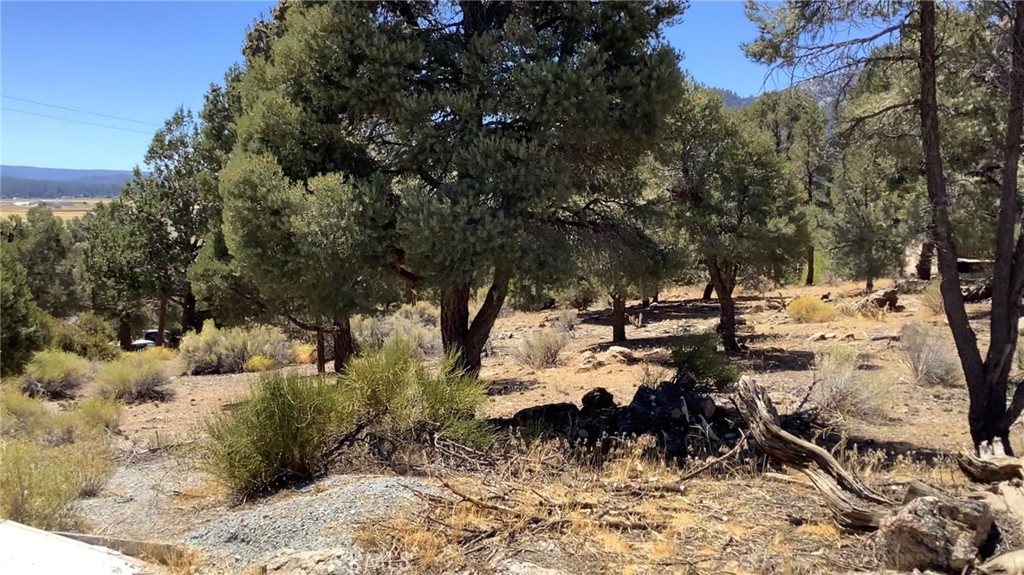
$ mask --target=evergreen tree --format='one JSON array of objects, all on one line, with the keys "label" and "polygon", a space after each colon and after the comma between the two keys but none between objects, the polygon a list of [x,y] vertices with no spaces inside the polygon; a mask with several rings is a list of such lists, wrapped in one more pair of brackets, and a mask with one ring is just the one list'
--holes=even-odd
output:
[{"label": "evergreen tree", "polygon": [[0,375],[5,376],[19,374],[35,352],[44,348],[47,340],[46,325],[47,320],[46,315],[35,303],[30,289],[26,271],[19,262],[10,243],[4,240],[0,245]]},{"label": "evergreen tree", "polygon": [[24,220],[17,216],[10,216],[6,224],[11,249],[26,272],[28,285],[34,300],[39,307],[51,315],[62,318],[74,314],[79,308],[80,304],[74,278],[73,239],[63,221],[47,207],[37,206],[29,209]]}]

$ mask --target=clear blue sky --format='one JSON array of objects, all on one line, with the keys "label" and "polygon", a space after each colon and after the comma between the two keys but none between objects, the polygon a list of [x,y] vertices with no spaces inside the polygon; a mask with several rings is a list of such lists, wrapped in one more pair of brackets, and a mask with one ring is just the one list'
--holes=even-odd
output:
[{"label": "clear blue sky", "polygon": [[[261,13],[267,14],[274,2],[4,2],[0,3],[0,91],[2,95],[0,164],[87,169],[129,169],[140,162],[156,128],[179,104],[198,111],[210,82],[219,82],[227,68],[239,59],[246,29]],[[697,81],[712,86],[730,89],[743,96],[761,92],[766,70],[747,61],[738,45],[753,38],[757,29],[744,18],[742,1],[694,1],[680,24],[669,31],[669,41],[686,55],[682,65]],[[67,119],[121,129],[71,122]]]}]

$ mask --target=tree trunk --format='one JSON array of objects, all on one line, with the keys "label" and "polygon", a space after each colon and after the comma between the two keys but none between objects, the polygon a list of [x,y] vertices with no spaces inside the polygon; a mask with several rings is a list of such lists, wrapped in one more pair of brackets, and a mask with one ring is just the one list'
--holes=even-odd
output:
[{"label": "tree trunk", "polygon": [[651,304],[651,300],[650,296],[644,296],[641,301],[641,308],[643,309],[647,309],[649,308]]},{"label": "tree trunk", "polygon": [[874,285],[873,278],[869,276],[866,280],[866,291],[871,292],[874,290]]},{"label": "tree trunk", "polygon": [[[947,318],[962,365],[969,394],[969,427],[976,448],[982,443],[1000,435],[995,428],[1003,419],[1005,412],[1005,387],[1003,397],[996,398],[986,382],[986,369],[977,346],[976,335],[969,323],[960,286],[956,249],[952,237],[952,226],[949,216],[950,199],[945,184],[943,171],[936,83],[936,8],[932,1],[923,0],[918,3],[920,34],[920,48],[918,62],[920,77],[920,92],[919,107],[924,165],[929,202],[932,209],[933,238],[938,259],[938,267],[941,277],[940,288]],[[998,313],[993,309],[993,318]]]},{"label": "tree trunk", "polygon": [[334,324],[333,336],[334,356],[334,372],[341,373],[351,357],[354,353],[355,349],[349,316],[346,316],[342,319],[336,320]]},{"label": "tree trunk", "polygon": [[930,280],[934,251],[934,245],[930,240],[926,240],[922,245],[920,250],[916,267],[916,277],[921,280]]},{"label": "tree trunk", "polygon": [[197,333],[201,331],[202,325],[198,318],[196,309],[197,305],[197,299],[190,287],[183,296],[182,309],[182,331],[187,331],[191,330]]},{"label": "tree trunk", "polygon": [[736,324],[735,305],[732,295],[735,284],[735,266],[730,264],[723,265],[713,259],[708,264],[713,286],[720,305],[720,315],[719,334],[726,352],[735,352],[740,350],[736,336]]},{"label": "tree trunk", "polygon": [[622,297],[612,294],[611,296],[613,305],[612,318],[612,326],[613,330],[612,339],[613,343],[625,342],[627,339],[625,329],[626,324],[625,301]]},{"label": "tree trunk", "polygon": [[164,332],[166,324],[167,308],[167,297],[162,297],[159,304],[158,313],[157,331],[155,343],[156,347],[162,347],[165,345],[164,336]]},{"label": "tree trunk", "polygon": [[715,288],[713,282],[708,282],[705,287],[702,297],[702,301],[710,301],[714,292]]},{"label": "tree trunk", "polygon": [[660,293],[659,291],[655,291],[652,297],[652,302],[655,303],[660,303]]},{"label": "tree trunk", "polygon": [[325,339],[323,330],[317,330],[316,335],[316,356],[317,372],[321,374],[325,373],[325,365],[326,361],[325,358],[326,354],[325,345]]},{"label": "tree trunk", "polygon": [[131,312],[124,312],[118,316],[118,326],[117,331],[119,344],[122,350],[127,351],[132,351],[131,322],[132,316]]},{"label": "tree trunk", "polygon": [[492,283],[482,304],[471,324],[469,320],[470,283],[466,283],[441,289],[441,331],[443,348],[446,353],[453,353],[457,355],[457,366],[471,374],[477,374],[480,369],[483,350],[506,297],[511,274],[504,267],[497,267],[494,272]]},{"label": "tree trunk", "polygon": [[813,244],[809,244],[807,248],[806,260],[807,268],[807,272],[805,285],[809,286],[813,286],[815,281],[815,249]]}]

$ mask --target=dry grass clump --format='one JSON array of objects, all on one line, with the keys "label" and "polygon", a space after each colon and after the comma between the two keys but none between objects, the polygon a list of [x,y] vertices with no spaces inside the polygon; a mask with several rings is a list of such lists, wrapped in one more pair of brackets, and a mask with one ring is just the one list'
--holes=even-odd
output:
[{"label": "dry grass clump", "polygon": [[940,280],[935,280],[930,282],[920,295],[920,300],[922,307],[932,315],[942,315],[945,313],[944,308],[944,301],[940,289]]},{"label": "dry grass clump", "polygon": [[74,409],[73,413],[85,427],[92,429],[113,432],[118,430],[123,411],[123,404],[115,399],[99,397],[89,397],[78,402]]},{"label": "dry grass clump", "polygon": [[579,323],[579,312],[574,309],[561,309],[550,320],[550,325],[552,329],[571,334]]},{"label": "dry grass clump", "polygon": [[311,364],[315,363],[317,358],[316,345],[308,343],[301,343],[296,345],[294,354],[295,356],[295,362],[299,364]]},{"label": "dry grass clump", "polygon": [[244,365],[244,371],[249,372],[262,372],[274,369],[280,366],[276,362],[273,358],[260,355],[256,355],[247,360]]},{"label": "dry grass clump", "polygon": [[52,399],[64,399],[73,397],[80,387],[88,381],[93,367],[89,361],[72,353],[60,351],[42,351],[35,354],[26,367],[22,385],[22,389],[31,396],[42,396]]},{"label": "dry grass clump", "polygon": [[569,342],[569,336],[563,331],[558,331],[551,329],[544,329],[527,335],[523,340],[513,351],[514,358],[521,364],[538,370],[556,366],[561,352]]},{"label": "dry grass clump", "polygon": [[135,353],[138,355],[154,359],[158,361],[169,361],[173,359],[177,356],[176,352],[172,349],[167,347],[151,347]]},{"label": "dry grass clump", "polygon": [[97,378],[102,396],[108,398],[112,398],[131,403],[165,399],[167,394],[166,387],[171,381],[162,361],[151,355],[137,354],[127,354],[118,360],[104,364],[100,369]]},{"label": "dry grass clump", "polygon": [[809,397],[820,409],[838,415],[865,418],[877,417],[883,414],[886,393],[884,387],[876,380],[865,380],[858,368],[858,355],[856,350],[850,346],[842,344],[835,344],[815,354],[816,381]]},{"label": "dry grass clump", "polygon": [[787,305],[786,310],[789,316],[801,323],[817,323],[830,321],[836,318],[840,315],[840,311],[833,305],[823,301],[819,298],[814,296],[803,296],[793,300]]},{"label": "dry grass clump", "polygon": [[240,373],[244,370],[245,362],[258,354],[272,359],[280,365],[291,364],[295,358],[295,349],[280,329],[267,326],[257,326],[250,328],[239,328],[217,329],[212,321],[206,321],[200,333],[190,333],[183,338],[179,350],[187,373],[197,375],[232,373]]},{"label": "dry grass clump", "polygon": [[901,328],[900,341],[905,361],[911,369],[916,382],[920,385],[954,387],[960,385],[962,378],[962,370],[958,357],[936,328],[919,322],[910,322]]},{"label": "dry grass clump", "polygon": [[361,347],[381,347],[389,341],[398,339],[408,342],[425,357],[436,357],[441,353],[442,345],[439,328],[439,310],[427,302],[420,301],[414,304],[403,305],[390,315],[384,316],[360,316],[353,318],[351,323],[354,338]]}]

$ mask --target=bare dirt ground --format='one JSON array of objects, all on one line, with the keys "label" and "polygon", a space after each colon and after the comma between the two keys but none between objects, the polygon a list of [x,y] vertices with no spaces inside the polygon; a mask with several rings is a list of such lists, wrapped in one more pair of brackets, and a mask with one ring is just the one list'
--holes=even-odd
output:
[{"label": "bare dirt ground", "polygon": [[[835,573],[874,566],[871,537],[840,531],[806,480],[780,469],[769,474],[752,462],[719,465],[687,483],[683,493],[638,492],[635,485],[675,479],[680,473],[629,448],[600,469],[571,462],[553,446],[540,446],[510,460],[482,470],[444,470],[432,465],[406,476],[387,469],[360,469],[239,506],[197,468],[190,452],[206,418],[245,398],[257,375],[239,375],[173,378],[170,401],[128,407],[122,425],[123,463],[103,494],[82,504],[95,533],[187,544],[200,550],[196,560],[181,571],[203,573],[234,573],[268,564],[270,573],[444,572],[497,573]],[[793,410],[803,401],[814,380],[814,353],[839,341],[856,347],[865,376],[883,382],[887,392],[884,416],[868,421],[850,418],[835,422],[830,432],[841,439],[836,455],[872,485],[887,490],[915,477],[956,492],[964,482],[949,456],[969,446],[965,388],[923,388],[914,383],[891,338],[909,320],[941,325],[943,320],[920,309],[916,296],[900,296],[905,309],[876,318],[842,317],[827,323],[800,324],[767,307],[764,295],[740,294],[741,340],[748,348],[737,360],[770,392],[781,413]],[[608,389],[620,404],[628,403],[640,382],[659,366],[655,362],[613,363],[588,371],[579,371],[581,353],[607,349],[611,333],[609,309],[583,312],[558,367],[536,370],[519,365],[508,351],[528,333],[548,326],[562,312],[508,313],[499,318],[481,376],[492,384],[483,415],[506,418],[524,407],[556,402],[579,402],[584,392],[599,386]],[[626,346],[648,358],[666,358],[675,334],[712,329],[718,322],[716,302],[701,302],[699,287],[670,291],[643,313],[642,327],[628,326]],[[782,289],[782,297],[830,293],[833,300],[860,296],[861,286],[845,285]],[[968,309],[984,342],[986,305]],[[457,493],[491,502],[502,510],[481,508]],[[312,374],[312,365],[285,368]],[[539,513],[551,519],[525,521]]]}]

